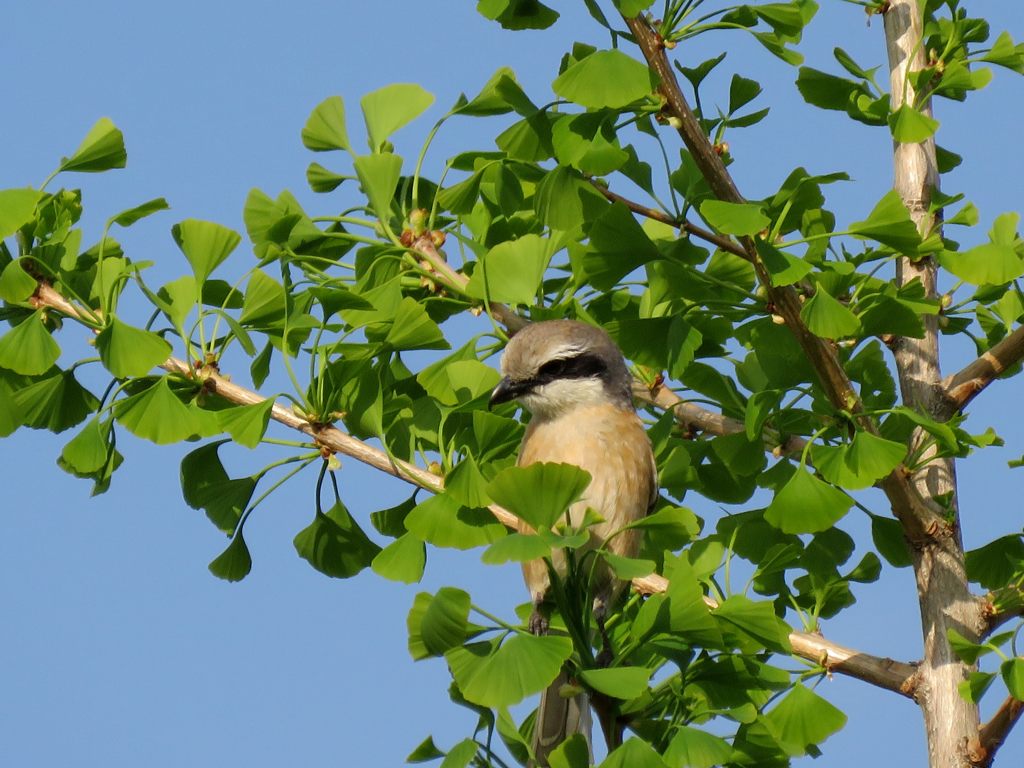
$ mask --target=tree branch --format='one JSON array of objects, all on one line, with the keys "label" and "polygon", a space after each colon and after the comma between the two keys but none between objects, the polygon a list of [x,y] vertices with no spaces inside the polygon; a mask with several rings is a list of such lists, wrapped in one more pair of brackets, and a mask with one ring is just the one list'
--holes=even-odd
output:
[{"label": "tree branch", "polygon": [[[666,100],[665,108],[674,118],[680,136],[715,196],[722,201],[740,203],[746,202],[685,99],[665,51],[663,41],[643,16],[623,17],[648,64],[660,78],[659,91]],[[799,297],[791,286],[775,286],[759,257],[752,238],[744,237],[741,244],[776,310],[783,318],[807,357],[832,405],[837,411],[852,414],[862,429],[877,435],[878,427],[872,418],[863,413],[862,402],[840,362],[834,345],[812,333],[802,319]],[[890,503],[894,515],[901,521],[908,539],[917,544],[952,534],[938,506],[925,500],[913,485],[901,465],[879,483]]]},{"label": "tree branch", "polygon": [[[270,417],[276,422],[307,435],[327,450],[346,456],[433,493],[444,492],[444,479],[416,465],[391,457],[385,452],[359,440],[331,425],[317,425],[276,402],[271,406]],[[829,672],[838,672],[908,696],[913,696],[915,668],[911,665],[856,652],[829,642],[817,634],[793,632],[789,637],[794,654],[820,665]],[[201,383],[208,391],[236,405],[251,405],[265,402],[266,398],[209,368],[196,369],[186,361],[171,357],[159,366],[164,370]],[[54,309],[71,318],[83,320],[84,314],[46,283],[40,283],[30,302],[35,306]],[[694,412],[689,415],[706,429],[743,429],[742,424],[715,414]],[[642,594],[665,592],[668,582],[662,576],[652,575],[632,580],[633,587]],[[502,507],[492,504],[488,508],[498,521],[509,528],[516,527],[517,518]],[[681,402],[668,406],[688,412],[698,407]],[[660,401],[669,403],[665,393],[674,398],[674,394],[663,388],[660,392]],[[705,601],[711,609],[717,608],[717,602],[706,596]]]},{"label": "tree branch", "polygon": [[[917,690],[917,669],[916,665],[859,652],[828,641],[818,633],[799,632],[793,631],[788,637],[794,655],[803,658],[820,666],[828,673],[837,673],[869,683],[877,687],[893,691],[913,700]],[[635,590],[648,595],[664,592],[668,589],[668,581],[660,575],[654,574],[650,576],[634,579],[632,583]],[[704,596],[704,603],[712,611],[718,608],[718,601],[708,596]]]},{"label": "tree branch", "polygon": [[980,726],[978,736],[968,744],[968,757],[972,764],[981,768],[986,768],[991,765],[999,749],[1024,712],[1024,702],[1009,696],[1002,704],[990,721]]},{"label": "tree branch", "polygon": [[749,255],[743,248],[730,238],[710,231],[696,225],[684,219],[680,220],[672,217],[660,210],[648,207],[620,195],[592,181],[593,186],[609,201],[622,203],[631,211],[637,214],[679,229],[689,235],[710,243],[723,250],[745,259],[749,259]]},{"label": "tree branch", "polygon": [[954,412],[962,409],[984,389],[1007,370],[1024,359],[1024,326],[1021,326],[965,367],[943,381],[944,391]]}]

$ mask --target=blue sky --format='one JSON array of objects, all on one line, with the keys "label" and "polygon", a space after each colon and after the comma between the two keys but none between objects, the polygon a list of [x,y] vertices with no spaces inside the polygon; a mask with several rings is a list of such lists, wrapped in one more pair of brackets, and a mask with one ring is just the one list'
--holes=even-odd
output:
[{"label": "blue sky", "polygon": [[[205,568],[224,542],[202,515],[183,504],[177,480],[181,448],[164,449],[123,436],[126,462],[107,495],[90,500],[88,484],[71,478],[53,464],[66,437],[22,431],[0,444],[6,504],[0,523],[0,603],[5,621],[0,648],[0,763],[13,766],[159,766],[244,764],[257,768],[289,764],[396,765],[430,732],[445,746],[467,736],[474,718],[447,702],[447,672],[439,661],[412,664],[406,651],[405,614],[417,590],[468,584],[479,602],[502,611],[525,599],[517,570],[478,567],[476,553],[433,552],[423,584],[404,588],[367,573],[351,581],[330,581],[295,556],[291,537],[311,520],[311,475],[282,491],[256,513],[246,530],[255,563],[251,576],[235,586],[218,581]],[[187,266],[168,235],[172,223],[188,217],[211,219],[243,231],[241,208],[249,189],[292,190],[310,211],[329,212],[338,204],[308,191],[303,174],[311,157],[298,139],[309,110],[330,94],[346,98],[354,131],[358,97],[389,82],[418,82],[438,97],[430,114],[396,136],[398,151],[413,154],[430,124],[463,91],[473,93],[499,66],[511,66],[536,102],[546,101],[559,58],[575,41],[607,42],[578,3],[558,3],[563,19],[546,33],[509,33],[477,16],[471,2],[282,3],[78,3],[37,0],[6,9],[6,116],[0,133],[0,187],[39,184],[100,116],[110,116],[127,136],[128,169],[98,176],[68,176],[63,183],[84,188],[86,242],[96,241],[105,217],[154,197],[167,197],[173,209],[141,223],[120,237],[132,259],[156,261],[154,283],[175,277]],[[738,184],[750,198],[766,195],[798,164],[818,173],[849,169],[856,183],[833,188],[832,207],[860,219],[892,183],[886,133],[850,124],[842,115],[810,111],[795,97],[794,72],[754,46],[738,45],[727,58],[728,69],[762,81],[772,113],[763,125],[730,137]],[[964,190],[988,223],[1001,211],[1020,209],[1024,162],[1019,146],[1024,80],[999,70],[994,83],[963,105],[939,104],[940,142],[965,156],[964,168],[951,176],[946,191]],[[959,467],[968,547],[1020,528],[1018,476],[1004,464],[1024,452],[1020,421],[1005,418],[1020,390],[1017,382],[996,385],[974,405],[970,427],[996,426],[1008,444]],[[848,728],[825,744],[824,765],[924,764],[923,729],[913,704],[838,677],[818,688],[851,716]],[[911,574],[886,572],[890,577],[858,591],[859,604],[825,630],[837,642],[910,661],[921,653]],[[867,65],[885,64],[881,24],[868,25],[858,6],[826,0],[801,49],[812,66],[837,71],[829,51],[838,44]],[[341,481],[346,501],[359,518],[407,498],[407,488],[346,461]],[[434,169],[459,149],[489,148],[493,125],[463,120],[446,126],[427,161]],[[1022,40],[1024,20],[1015,4],[976,0],[969,7]],[[710,38],[675,54],[692,64],[736,43],[732,36]],[[1024,762],[1024,737],[1014,733],[999,760],[1004,766]],[[258,468],[263,462],[239,449],[230,458],[235,468]],[[687,499],[701,515],[718,513],[698,499]],[[967,358],[957,349],[946,370]],[[232,259],[247,263],[244,245]]]}]

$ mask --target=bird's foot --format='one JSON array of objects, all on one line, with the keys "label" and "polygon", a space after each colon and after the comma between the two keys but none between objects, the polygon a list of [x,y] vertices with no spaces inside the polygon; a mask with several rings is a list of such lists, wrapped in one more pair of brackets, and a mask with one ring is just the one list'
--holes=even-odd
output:
[{"label": "bird's foot", "polygon": [[536,636],[540,636],[548,634],[549,626],[549,620],[541,611],[540,606],[535,606],[531,614],[529,621],[529,631]]}]

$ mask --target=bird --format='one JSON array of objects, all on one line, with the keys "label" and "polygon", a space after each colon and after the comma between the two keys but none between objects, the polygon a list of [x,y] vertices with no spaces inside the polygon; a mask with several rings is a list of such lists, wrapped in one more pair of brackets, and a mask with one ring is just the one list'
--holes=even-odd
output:
[{"label": "bird", "polygon": [[[490,406],[516,400],[531,414],[519,451],[517,465],[525,466],[539,462],[568,463],[587,471],[592,479],[582,498],[568,509],[571,526],[581,526],[588,506],[604,519],[590,527],[590,539],[583,551],[605,545],[611,553],[635,558],[640,546],[640,531],[634,528],[611,536],[646,515],[659,496],[657,469],[651,443],[633,404],[632,379],[622,352],[605,330],[582,321],[563,319],[530,323],[513,336],[506,346],[500,364],[502,377],[490,396]],[[565,669],[542,694],[534,729],[533,749],[538,766],[548,766],[548,755],[573,732],[583,733],[590,745],[590,708],[585,694],[563,695],[564,686],[572,681],[569,670]],[[547,563],[542,559],[523,563],[524,578],[535,610],[529,625],[536,634],[548,630],[542,612],[551,584]],[[624,586],[603,564],[596,569],[592,585],[594,616],[603,633],[603,618]],[[566,563],[563,552],[552,551],[552,565],[558,574],[565,575]],[[519,532],[531,532],[529,526],[520,521]]]}]

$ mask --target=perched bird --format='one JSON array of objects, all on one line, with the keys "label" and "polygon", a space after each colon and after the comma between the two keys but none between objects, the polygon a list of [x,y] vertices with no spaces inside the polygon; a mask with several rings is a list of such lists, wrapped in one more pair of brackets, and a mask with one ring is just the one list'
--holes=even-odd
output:
[{"label": "perched bird", "polygon": [[[604,330],[573,320],[555,320],[530,324],[515,335],[505,349],[500,365],[503,377],[489,399],[491,406],[517,399],[532,414],[517,457],[520,467],[542,461],[574,464],[590,473],[592,480],[582,499],[568,511],[572,525],[580,525],[588,506],[598,512],[604,521],[590,527],[589,548],[602,546],[612,534],[645,515],[658,497],[657,472],[650,441],[633,405],[631,378],[621,351]],[[565,670],[543,693],[535,724],[534,750],[539,765],[547,766],[547,755],[573,732],[583,732],[589,743],[590,711],[585,696],[563,697],[559,691],[569,680]],[[525,563],[522,570],[536,611],[530,625],[536,631],[544,631],[544,622],[537,620],[551,584],[546,562],[540,560]],[[623,585],[605,568],[598,568],[591,586],[594,596],[594,613],[599,623]],[[607,549],[617,555],[636,556],[640,541],[639,532],[632,529],[609,539]],[[564,574],[566,565],[562,551],[551,553],[555,571]]]}]

